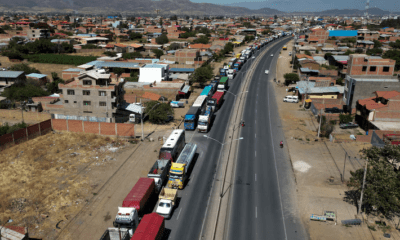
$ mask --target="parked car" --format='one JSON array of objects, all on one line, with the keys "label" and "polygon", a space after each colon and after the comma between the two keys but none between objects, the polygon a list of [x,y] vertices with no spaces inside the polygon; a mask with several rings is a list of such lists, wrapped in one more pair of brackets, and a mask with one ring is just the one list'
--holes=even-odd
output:
[{"label": "parked car", "polygon": [[339,125],[341,129],[342,129],[357,128],[358,126],[359,125],[355,123],[351,123],[351,122],[349,123],[344,123]]},{"label": "parked car", "polygon": [[289,52],[289,56],[293,55],[292,54],[292,52]]},{"label": "parked car", "polygon": [[290,96],[285,96],[283,100],[283,102],[298,103],[299,101],[298,96],[292,96],[288,95]]},{"label": "parked car", "polygon": [[332,107],[334,108],[325,108],[325,113],[341,113],[344,111],[336,107]]},{"label": "parked car", "polygon": [[269,74],[269,70],[265,70],[265,74],[269,75],[267,74]]},{"label": "parked car", "polygon": [[271,54],[271,57],[273,57],[273,54]]}]

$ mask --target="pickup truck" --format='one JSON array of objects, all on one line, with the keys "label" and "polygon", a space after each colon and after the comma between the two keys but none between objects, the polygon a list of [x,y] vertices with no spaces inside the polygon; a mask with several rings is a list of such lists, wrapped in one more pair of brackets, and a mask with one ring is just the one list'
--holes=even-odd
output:
[{"label": "pickup truck", "polygon": [[168,175],[170,168],[171,164],[170,160],[166,160],[162,159],[164,160],[156,160],[156,161],[153,165],[148,174],[147,177],[150,178],[154,179],[155,185],[155,189],[157,193],[159,192],[167,181],[168,179]]},{"label": "pickup truck", "polygon": [[167,219],[171,217],[176,200],[178,191],[177,189],[163,188],[160,193],[159,197],[159,201],[157,205],[156,213],[157,213]]}]

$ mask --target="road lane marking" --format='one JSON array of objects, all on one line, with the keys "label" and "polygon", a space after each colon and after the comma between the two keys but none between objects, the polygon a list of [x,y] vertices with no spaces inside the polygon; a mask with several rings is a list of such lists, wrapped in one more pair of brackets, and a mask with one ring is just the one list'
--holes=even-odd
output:
[{"label": "road lane marking", "polygon": [[255,181],[257,181],[257,174],[255,174]]},{"label": "road lane marking", "polygon": [[255,137],[256,139],[256,135],[255,133]]},{"label": "road lane marking", "polygon": [[255,218],[257,218],[257,205],[255,208]]},{"label": "road lane marking", "polygon": [[181,212],[182,208],[181,208],[178,214],[177,219],[178,220]]},{"label": "road lane marking", "polygon": [[255,152],[255,158],[256,156],[256,150]]},{"label": "road lane marking", "polygon": [[284,232],[285,236],[285,240],[289,239],[287,237],[287,236],[285,220],[283,209],[282,199],[281,194],[279,181],[279,177],[277,168],[275,152],[273,142],[272,127],[271,120],[271,116],[269,104],[269,97],[270,95],[267,89],[267,99],[268,113],[269,117],[271,141],[274,158],[274,162],[277,179],[278,190],[280,202],[282,218],[283,222]]}]

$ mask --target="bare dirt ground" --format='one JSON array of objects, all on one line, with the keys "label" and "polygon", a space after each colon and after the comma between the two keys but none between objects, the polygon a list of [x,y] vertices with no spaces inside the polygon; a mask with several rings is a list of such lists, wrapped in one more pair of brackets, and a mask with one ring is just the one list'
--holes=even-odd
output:
[{"label": "bare dirt ground", "polygon": [[[309,233],[311,239],[379,239],[383,239],[383,231],[392,233],[392,237],[400,238],[399,231],[379,228],[373,220],[379,220],[373,216],[368,216],[368,220],[361,226],[347,227],[341,224],[341,220],[354,219],[357,214],[356,206],[346,196],[347,187],[346,182],[350,177],[350,171],[354,171],[363,167],[365,162],[359,157],[359,150],[370,147],[370,144],[353,142],[349,143],[333,143],[326,139],[320,139],[316,142],[317,136],[318,123],[309,110],[303,110],[300,103],[286,103],[282,100],[284,96],[292,94],[287,92],[285,87],[274,84],[276,97],[286,140],[285,144],[288,148],[297,184],[298,196],[297,196],[301,217]],[[293,42],[289,42],[287,51],[281,51],[276,70],[276,79],[283,81],[283,74],[291,72],[290,58],[287,53],[292,51]],[[310,221],[311,214],[322,215],[324,211],[335,211],[337,218],[337,222],[322,222]],[[335,131],[346,134],[365,134],[361,129],[349,130],[340,130],[337,125]],[[347,160],[344,175],[344,182],[341,181],[346,155],[350,156]],[[371,231],[367,225],[375,227],[377,231]],[[394,230],[394,225],[386,220],[386,224],[391,224]]]},{"label": "bare dirt ground", "polygon": [[102,172],[115,162],[117,154],[125,148],[132,148],[132,144],[112,138],[88,134],[63,133],[50,133],[7,149],[3,151],[0,163],[1,170],[0,195],[0,218],[2,222],[10,218],[14,221],[10,224],[28,227],[30,236],[45,239],[50,239],[58,222],[66,221],[75,215],[88,201],[96,192],[96,178],[88,177],[93,173]]}]

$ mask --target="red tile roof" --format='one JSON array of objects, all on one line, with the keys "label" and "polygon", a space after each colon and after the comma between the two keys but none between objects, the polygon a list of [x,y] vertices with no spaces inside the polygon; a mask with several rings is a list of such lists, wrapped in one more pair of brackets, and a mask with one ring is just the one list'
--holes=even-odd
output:
[{"label": "red tile roof", "polygon": [[394,91],[377,91],[375,92],[377,96],[377,97],[381,97],[385,99],[390,99],[399,95],[400,95],[400,92]]},{"label": "red tile roof", "polygon": [[212,46],[209,44],[192,44],[188,46],[188,48],[195,49],[208,49]]},{"label": "red tile roof", "polygon": [[26,234],[26,230],[25,227],[17,226],[4,226],[4,227],[19,233],[22,234]]}]

